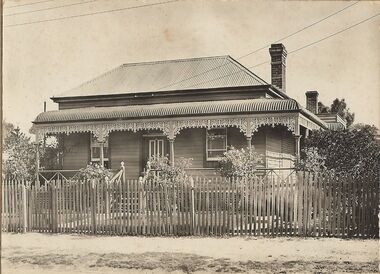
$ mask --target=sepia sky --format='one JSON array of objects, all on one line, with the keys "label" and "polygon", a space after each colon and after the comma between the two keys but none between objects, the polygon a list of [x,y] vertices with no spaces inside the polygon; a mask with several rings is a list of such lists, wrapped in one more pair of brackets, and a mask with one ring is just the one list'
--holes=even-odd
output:
[{"label": "sepia sky", "polygon": [[[172,3],[78,17],[69,19],[16,26],[5,26],[22,23],[150,4],[167,1],[163,0],[142,1],[112,0],[98,0],[93,2],[25,14],[6,16],[4,20],[4,43],[3,47],[4,61],[3,83],[4,115],[6,121],[14,123],[27,132],[31,126],[31,122],[43,109],[43,102],[47,101],[48,111],[58,107],[49,99],[123,63],[220,55],[227,54],[237,58],[273,42],[329,15],[353,2],[341,1],[232,1],[199,1],[185,0]],[[345,98],[349,107],[355,114],[355,122],[373,124],[380,128],[380,15],[371,20],[316,44],[289,55],[287,59],[287,93],[305,106],[305,91],[317,90],[323,103],[329,106],[334,98]],[[334,16],[283,41],[289,52],[327,36],[380,12],[380,3],[366,1],[357,4]],[[25,12],[81,2],[77,0],[54,0],[32,5],[25,5],[39,0],[8,1],[5,4],[4,14]],[[269,60],[269,53],[266,49],[238,61],[249,67]],[[270,83],[270,63],[251,69],[258,75]],[[10,6],[23,5],[16,8]]]}]

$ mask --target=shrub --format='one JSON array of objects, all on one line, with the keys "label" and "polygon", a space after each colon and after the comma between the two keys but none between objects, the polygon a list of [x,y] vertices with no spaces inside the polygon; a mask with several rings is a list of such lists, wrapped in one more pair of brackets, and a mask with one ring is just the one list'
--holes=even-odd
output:
[{"label": "shrub", "polygon": [[326,156],[321,155],[316,147],[308,147],[310,148],[306,148],[301,151],[302,155],[302,157],[300,161],[296,166],[297,169],[319,173],[327,173],[327,172],[332,175],[334,172],[333,168],[329,170],[326,166]]},{"label": "shrub", "polygon": [[[358,125],[351,128],[339,131],[326,130],[324,131],[312,131],[305,143],[305,149],[317,149],[319,155],[323,157],[326,168],[333,171],[338,175],[349,175],[356,179],[362,180],[371,179],[379,183],[380,157],[380,144],[376,139],[377,130],[375,127],[367,125]],[[307,155],[302,155],[307,158]]]},{"label": "shrub", "polygon": [[263,163],[261,155],[257,153],[252,146],[251,150],[242,148],[241,150],[231,147],[231,149],[224,153],[224,155],[219,161],[219,168],[218,170],[223,177],[234,178],[249,177],[253,175],[259,165]]},{"label": "shrub", "polygon": [[85,167],[87,168],[83,168],[79,170],[79,172],[78,176],[80,180],[89,180],[94,179],[105,180],[109,180],[111,179],[113,175],[111,171],[97,164],[90,163],[90,164]]},{"label": "shrub", "polygon": [[185,169],[191,167],[192,163],[191,164],[192,158],[185,158],[181,157],[175,160],[174,166],[170,164],[169,158],[165,156],[159,157],[151,157],[147,164],[145,178],[150,179],[154,177],[158,178],[162,180],[166,179],[170,181],[178,183],[184,181],[188,176]]}]

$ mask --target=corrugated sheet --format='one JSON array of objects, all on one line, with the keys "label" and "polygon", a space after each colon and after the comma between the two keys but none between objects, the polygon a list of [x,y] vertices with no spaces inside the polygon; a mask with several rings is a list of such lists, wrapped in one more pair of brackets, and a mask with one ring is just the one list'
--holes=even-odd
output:
[{"label": "corrugated sheet", "polygon": [[343,124],[339,122],[329,123],[327,121],[327,125],[330,130],[341,130],[345,129],[345,125],[343,125]]},{"label": "corrugated sheet", "polygon": [[35,123],[60,122],[73,121],[121,119],[138,118],[176,116],[222,114],[235,113],[272,112],[301,110],[299,105],[294,99],[250,99],[246,100],[238,100],[216,101],[176,103],[144,105],[109,107],[97,107],[73,109],[43,112],[36,117]]},{"label": "corrugated sheet", "polygon": [[125,64],[105,73],[94,79],[85,83],[80,86],[62,94],[56,97],[85,96],[115,94],[150,92],[195,89],[202,89],[226,87],[232,87],[258,85],[268,85],[266,82],[244,67],[229,56],[219,56],[217,57],[211,57],[163,61],[139,63]]}]

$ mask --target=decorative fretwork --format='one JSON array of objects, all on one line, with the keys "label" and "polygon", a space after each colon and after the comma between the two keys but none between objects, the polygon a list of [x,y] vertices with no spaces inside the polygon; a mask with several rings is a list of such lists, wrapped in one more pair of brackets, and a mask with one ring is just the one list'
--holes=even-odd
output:
[{"label": "decorative fretwork", "polygon": [[39,124],[32,127],[31,132],[36,134],[39,141],[45,134],[55,134],[62,133],[67,134],[85,132],[91,132],[97,138],[99,142],[103,142],[110,132],[117,131],[132,131],[134,132],[142,130],[160,130],[170,139],[174,139],[179,134],[182,129],[189,128],[206,128],[229,127],[237,127],[246,137],[251,137],[254,132],[258,131],[259,127],[268,125],[269,126],[283,125],[289,129],[293,134],[297,134],[298,115],[290,114],[273,114],[270,116],[254,116],[209,118],[197,118],[193,117],[187,118],[174,118],[171,120],[159,121],[161,120],[141,121],[118,121],[85,123],[65,124],[51,124],[47,125]]},{"label": "decorative fretwork", "polygon": [[271,117],[259,117],[261,118],[253,117],[252,119],[252,123],[251,128],[253,133],[254,132],[258,131],[258,128],[262,126],[268,125],[274,127],[277,125],[282,125],[288,128],[289,131],[294,132],[295,132],[297,120],[296,117],[292,116],[273,116]]},{"label": "decorative fretwork", "polygon": [[317,130],[321,128],[321,127],[312,121],[306,118],[307,117],[300,116],[299,119],[299,124],[308,129],[313,130]]}]

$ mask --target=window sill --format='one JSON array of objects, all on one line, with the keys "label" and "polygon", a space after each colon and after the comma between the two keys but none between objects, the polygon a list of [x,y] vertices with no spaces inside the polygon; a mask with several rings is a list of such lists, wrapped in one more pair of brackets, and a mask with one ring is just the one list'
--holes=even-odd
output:
[{"label": "window sill", "polygon": [[223,158],[207,158],[206,161],[209,162],[216,162],[221,160]]}]

